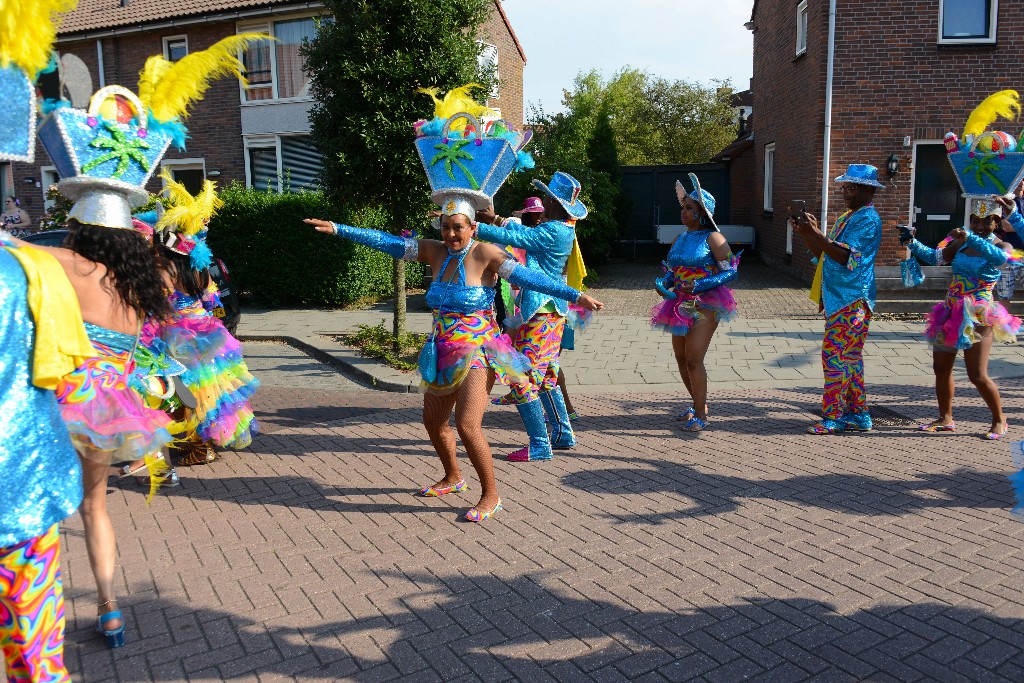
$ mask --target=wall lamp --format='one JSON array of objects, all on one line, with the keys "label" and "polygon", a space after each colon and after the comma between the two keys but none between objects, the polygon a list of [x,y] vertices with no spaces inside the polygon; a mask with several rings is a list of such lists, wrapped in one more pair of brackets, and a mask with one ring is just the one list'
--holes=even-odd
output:
[{"label": "wall lamp", "polygon": [[894,153],[888,157],[886,164],[886,169],[889,176],[895,176],[899,171],[899,157]]}]

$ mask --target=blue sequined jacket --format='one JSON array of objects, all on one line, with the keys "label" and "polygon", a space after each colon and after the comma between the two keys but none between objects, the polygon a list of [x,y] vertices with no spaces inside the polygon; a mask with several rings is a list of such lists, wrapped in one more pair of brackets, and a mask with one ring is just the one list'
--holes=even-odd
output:
[{"label": "blue sequined jacket", "polygon": [[[575,228],[561,221],[550,220],[532,228],[512,223],[503,228],[483,223],[478,224],[478,235],[481,239],[526,250],[526,267],[540,271],[557,280],[564,281],[564,272],[575,238]],[[523,289],[520,294],[519,303],[522,319],[526,321],[533,317],[539,309],[549,302],[553,303],[556,311],[563,316],[567,315],[569,308],[567,300],[552,297],[530,289]]]}]

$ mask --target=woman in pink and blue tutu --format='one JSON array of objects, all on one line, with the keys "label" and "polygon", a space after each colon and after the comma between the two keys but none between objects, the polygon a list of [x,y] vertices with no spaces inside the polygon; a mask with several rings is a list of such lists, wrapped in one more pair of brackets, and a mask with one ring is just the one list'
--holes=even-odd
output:
[{"label": "woman in pink and blue tutu", "polygon": [[674,240],[665,263],[667,273],[656,281],[656,287],[665,299],[652,309],[652,327],[672,334],[673,349],[682,380],[692,400],[692,405],[679,417],[685,421],[682,430],[696,432],[706,428],[708,419],[707,392],[707,375],[704,360],[718,323],[730,321],[735,315],[736,303],[730,289],[724,285],[736,278],[738,261],[714,221],[715,198],[700,187],[697,176],[690,172],[689,177],[695,190],[688,195],[682,184],[676,180],[676,193],[681,206],[681,222],[688,229]]},{"label": "woman in pink and blue tutu", "polygon": [[918,428],[926,432],[952,432],[956,430],[952,409],[954,391],[953,368],[959,351],[963,350],[968,376],[992,413],[992,423],[984,438],[992,440],[1000,438],[1009,430],[997,385],[988,374],[988,360],[993,341],[1014,343],[1022,321],[1010,314],[1003,305],[993,299],[993,290],[1000,277],[1000,268],[1011,257],[1012,247],[996,238],[994,231],[999,224],[1005,208],[1012,224],[1024,225],[1024,221],[1011,202],[1002,198],[972,198],[969,229],[957,228],[933,250],[913,238],[913,229],[907,232],[909,252],[913,255],[905,264],[918,272],[917,282],[922,281],[914,256],[930,265],[952,265],[952,278],[944,301],[936,305],[928,315],[925,337],[933,346],[933,364],[939,418]]}]

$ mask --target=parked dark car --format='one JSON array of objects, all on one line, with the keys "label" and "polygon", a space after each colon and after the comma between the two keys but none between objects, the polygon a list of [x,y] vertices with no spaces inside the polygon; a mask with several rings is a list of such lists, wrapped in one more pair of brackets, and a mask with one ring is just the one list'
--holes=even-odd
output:
[{"label": "parked dark car", "polygon": [[[221,306],[213,310],[213,314],[220,319],[231,334],[235,336],[241,314],[239,300],[232,288],[228,269],[221,259],[215,258],[213,263],[208,269],[211,277],[218,288]],[[67,230],[60,229],[39,232],[28,235],[22,239],[27,242],[48,246],[61,246],[68,234]]]}]

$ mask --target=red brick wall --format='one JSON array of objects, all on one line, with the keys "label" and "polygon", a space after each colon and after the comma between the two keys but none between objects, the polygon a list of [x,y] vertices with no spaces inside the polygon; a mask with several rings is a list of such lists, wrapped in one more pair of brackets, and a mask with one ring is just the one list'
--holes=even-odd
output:
[{"label": "red brick wall", "polygon": [[498,70],[500,81],[499,97],[487,101],[488,106],[500,108],[503,117],[519,128],[523,127],[524,115],[523,76],[525,64],[514,39],[497,8],[501,0],[495,0],[495,8],[487,21],[481,28],[481,36],[484,41],[497,47],[498,53]]},{"label": "red brick wall", "polygon": [[[878,265],[895,265],[898,259],[895,225],[908,220],[911,184],[910,149],[902,147],[905,135],[917,139],[941,138],[948,130],[961,131],[968,114],[983,98],[999,89],[1022,87],[1017,53],[1024,36],[1024,16],[1012,2],[999,3],[997,45],[938,46],[938,4],[933,0],[888,0],[868,4],[857,0],[837,0],[837,13],[832,140],[829,179],[841,175],[849,163],[869,163],[878,167],[885,186],[876,196],[876,205],[886,229]],[[759,197],[763,180],[763,144],[776,140],[775,217],[762,217],[758,225],[766,257],[784,263],[785,200],[801,195],[819,213],[823,135],[829,0],[810,0],[808,54],[795,60],[795,0],[759,0],[755,19],[753,84],[758,158],[756,191]],[[812,272],[800,240],[796,239],[791,267],[805,275]],[[834,220],[845,207],[830,180],[829,222]],[[890,180],[884,169],[887,158],[894,152],[900,157],[900,173]],[[1017,136],[1022,125],[1003,121],[998,127]]]},{"label": "red brick wall", "polygon": [[[808,272],[811,268],[807,251],[798,237],[794,240],[792,257],[785,253],[787,204],[794,199],[803,199],[809,212],[817,214],[820,209],[820,173],[822,160],[827,22],[827,2],[812,0],[809,7],[808,51],[797,58],[795,20],[797,3],[792,0],[759,0],[755,20],[754,47],[754,71],[752,81],[755,141],[754,180],[752,190],[754,213],[752,223],[757,230],[758,252],[769,262],[796,273]],[[764,148],[773,141],[776,145],[773,177],[774,185],[771,211],[763,210],[764,166]]]}]

